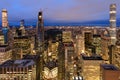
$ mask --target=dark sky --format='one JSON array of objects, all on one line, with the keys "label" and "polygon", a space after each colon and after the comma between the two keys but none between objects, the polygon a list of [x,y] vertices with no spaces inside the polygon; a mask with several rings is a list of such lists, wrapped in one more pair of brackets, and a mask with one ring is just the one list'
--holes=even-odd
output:
[{"label": "dark sky", "polygon": [[[19,24],[19,21],[22,19],[24,19],[27,25],[28,24],[36,24],[37,20],[37,15],[40,10],[44,11],[43,12],[44,19],[45,24],[77,24],[81,23],[100,24],[108,24],[109,20],[109,8],[110,4],[115,3],[117,6],[117,15],[118,23],[120,23],[120,0],[0,0],[0,10],[2,11],[3,8],[7,9],[8,13],[8,17],[9,23],[10,25],[15,24]],[[1,16],[0,17],[0,23],[1,21]],[[0,14],[1,15],[1,12]]]}]

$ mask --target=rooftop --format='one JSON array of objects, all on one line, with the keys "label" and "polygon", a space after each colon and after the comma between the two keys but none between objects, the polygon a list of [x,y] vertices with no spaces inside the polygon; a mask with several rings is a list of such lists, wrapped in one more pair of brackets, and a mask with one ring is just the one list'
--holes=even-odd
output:
[{"label": "rooftop", "polygon": [[102,64],[101,66],[106,70],[119,70],[117,67],[111,64]]},{"label": "rooftop", "polygon": [[8,45],[6,44],[2,44],[4,45],[0,45],[0,47],[8,47]]},{"label": "rooftop", "polygon": [[28,59],[36,61],[39,57],[38,55],[25,55],[24,54],[23,59]]},{"label": "rooftop", "polygon": [[29,36],[17,36],[19,37],[14,37],[14,39],[29,39]]},{"label": "rooftop", "polygon": [[103,60],[101,56],[90,56],[82,55],[83,60]]},{"label": "rooftop", "polygon": [[0,65],[0,67],[27,67],[35,64],[36,63],[32,60],[24,59],[20,59],[22,60],[9,60]]},{"label": "rooftop", "polygon": [[93,37],[101,37],[101,35],[95,34],[94,33]]}]

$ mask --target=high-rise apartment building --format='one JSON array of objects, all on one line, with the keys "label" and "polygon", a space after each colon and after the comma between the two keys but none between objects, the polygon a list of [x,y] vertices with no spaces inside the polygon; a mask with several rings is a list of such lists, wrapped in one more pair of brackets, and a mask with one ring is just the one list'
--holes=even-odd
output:
[{"label": "high-rise apartment building", "polygon": [[110,7],[110,30],[108,31],[110,31],[111,45],[115,45],[116,41],[116,4],[111,4]]},{"label": "high-rise apartment building", "polygon": [[7,11],[8,10],[4,9],[2,11],[2,31],[4,35],[5,44],[7,44],[8,40],[7,36],[8,37],[7,35],[9,34],[7,34],[8,32],[8,16]]},{"label": "high-rise apartment building", "polygon": [[42,73],[43,69],[43,59],[44,45],[44,31],[43,18],[42,12],[41,10],[38,14],[38,19],[37,28],[37,32],[36,36],[37,34],[36,48],[37,55],[41,56],[40,57],[40,59],[38,59],[38,60],[37,66],[38,64],[37,68],[38,66],[37,73],[37,80],[39,80],[43,79],[43,71]]},{"label": "high-rise apartment building", "polygon": [[37,50],[38,54],[42,54],[40,53],[43,52],[44,48],[43,50],[44,46],[44,30],[43,19],[42,12],[41,10],[38,14],[38,18],[37,31],[37,35],[36,33],[37,37]]},{"label": "high-rise apartment building", "polygon": [[42,43],[44,40],[44,31],[43,18],[42,12],[41,10],[38,14],[38,19],[37,32],[38,42],[42,42],[40,43],[42,44],[38,43],[38,46],[43,44]]},{"label": "high-rise apartment building", "polygon": [[8,10],[4,9],[2,11],[2,27],[4,28],[8,27],[8,16],[7,11]]}]

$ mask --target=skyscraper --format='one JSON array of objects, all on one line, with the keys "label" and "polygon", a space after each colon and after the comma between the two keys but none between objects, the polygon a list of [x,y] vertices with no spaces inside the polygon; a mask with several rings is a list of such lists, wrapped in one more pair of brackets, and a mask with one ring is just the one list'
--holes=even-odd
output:
[{"label": "skyscraper", "polygon": [[110,35],[111,41],[111,45],[115,45],[116,41],[116,4],[111,4],[110,7]]},{"label": "skyscraper", "polygon": [[2,11],[2,27],[5,27],[3,28],[8,27],[8,18],[7,11],[8,10],[4,9]]},{"label": "skyscraper", "polygon": [[39,41],[43,42],[44,40],[44,30],[43,19],[42,12],[41,10],[38,14],[38,23],[37,32]]},{"label": "skyscraper", "polygon": [[5,44],[7,44],[8,40],[7,38],[8,28],[8,18],[7,11],[8,10],[4,9],[2,11],[2,31],[4,35]]},{"label": "skyscraper", "polygon": [[36,33],[37,37],[37,55],[41,56],[40,57],[37,64],[37,80],[42,80],[42,76],[43,74],[42,75],[43,71],[42,73],[43,69],[43,59],[44,45],[44,32],[43,19],[42,12],[41,10],[38,14],[38,18],[37,29],[37,35]]}]

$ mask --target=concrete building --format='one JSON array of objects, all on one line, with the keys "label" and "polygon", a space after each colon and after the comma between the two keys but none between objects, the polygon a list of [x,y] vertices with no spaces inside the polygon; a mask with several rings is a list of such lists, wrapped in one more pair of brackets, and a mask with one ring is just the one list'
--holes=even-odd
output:
[{"label": "concrete building", "polygon": [[34,61],[32,60],[9,60],[0,65],[0,80],[9,80],[7,79],[14,80],[36,80],[36,66]]},{"label": "concrete building", "polygon": [[83,76],[83,80],[100,80],[100,64],[104,63],[103,62],[103,59],[99,56],[89,56],[81,55],[82,59],[81,63],[82,61],[82,67],[81,65],[82,71],[81,76]]},{"label": "concrete building", "polygon": [[100,67],[101,71],[100,72],[101,77],[100,80],[114,80],[112,79],[116,80],[120,80],[120,70],[118,68],[111,64],[102,64]]},{"label": "concrete building", "polygon": [[12,58],[12,51],[8,45],[0,45],[0,64],[1,64],[6,61]]}]

